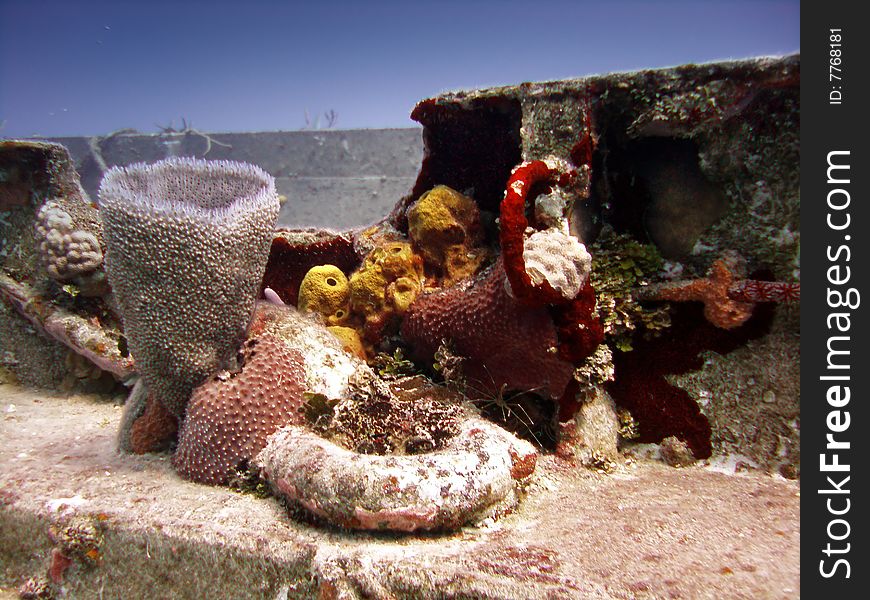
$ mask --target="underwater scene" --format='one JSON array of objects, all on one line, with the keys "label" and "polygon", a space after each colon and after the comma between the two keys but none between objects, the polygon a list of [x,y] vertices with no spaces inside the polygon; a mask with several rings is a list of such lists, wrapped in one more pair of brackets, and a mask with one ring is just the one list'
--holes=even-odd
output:
[{"label": "underwater scene", "polygon": [[[2,584],[16,598],[767,598],[792,596],[799,587],[800,340],[799,56],[716,63],[448,93],[419,102],[411,115],[420,130],[210,134],[189,127],[148,135],[126,132],[87,139],[0,141],[0,331]],[[365,203],[336,204],[331,227],[303,222],[322,200],[286,167],[288,143],[309,163],[387,146],[406,168],[356,184]]]}]

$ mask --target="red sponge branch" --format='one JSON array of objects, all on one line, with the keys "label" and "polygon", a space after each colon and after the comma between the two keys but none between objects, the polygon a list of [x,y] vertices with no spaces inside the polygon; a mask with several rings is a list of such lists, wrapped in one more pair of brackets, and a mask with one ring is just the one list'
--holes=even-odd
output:
[{"label": "red sponge branch", "polygon": [[551,186],[557,173],[543,161],[532,161],[521,165],[514,170],[507,184],[505,196],[500,207],[500,243],[504,266],[513,294],[521,303],[531,306],[539,306],[564,301],[561,295],[550,287],[545,280],[540,286],[535,286],[526,271],[523,255],[524,247],[524,235],[529,223],[525,215],[526,201],[532,189],[541,191],[542,186]]}]

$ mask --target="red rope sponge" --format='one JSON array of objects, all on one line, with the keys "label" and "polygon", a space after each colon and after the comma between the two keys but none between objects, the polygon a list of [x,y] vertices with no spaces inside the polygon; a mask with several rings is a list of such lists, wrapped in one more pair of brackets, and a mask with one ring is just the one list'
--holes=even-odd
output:
[{"label": "red rope sponge", "polygon": [[541,193],[550,191],[554,185],[568,186],[573,178],[573,170],[563,174],[556,168],[552,168],[544,161],[538,160],[524,163],[515,168],[507,183],[505,195],[500,208],[500,243],[505,272],[514,296],[524,305],[537,307],[548,306],[558,332],[560,357],[576,365],[592,353],[604,337],[603,327],[595,314],[595,294],[588,280],[576,296],[568,300],[545,279],[538,284],[534,284],[527,271],[524,256],[525,234],[529,224],[526,214],[526,201]]},{"label": "red rope sponge", "polygon": [[513,294],[521,303],[531,306],[541,306],[555,303],[564,302],[564,298],[545,281],[538,286],[534,285],[526,271],[523,255],[525,230],[530,225],[525,215],[526,202],[531,190],[542,191],[542,186],[552,187],[557,172],[541,160],[524,163],[515,168],[507,184],[505,196],[500,205],[500,243],[504,266]]}]

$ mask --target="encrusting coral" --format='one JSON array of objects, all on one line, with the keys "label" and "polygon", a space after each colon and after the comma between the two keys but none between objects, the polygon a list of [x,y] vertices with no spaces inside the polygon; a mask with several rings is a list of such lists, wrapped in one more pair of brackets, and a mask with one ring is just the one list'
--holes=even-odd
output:
[{"label": "encrusting coral", "polygon": [[408,235],[416,249],[423,258],[427,270],[446,287],[471,275],[477,271],[488,254],[481,246],[483,240],[479,209],[474,200],[445,185],[438,185],[424,194],[407,209]]},{"label": "encrusting coral", "polygon": [[346,390],[348,379],[351,375],[367,365],[359,359],[344,350],[342,342],[316,319],[300,313],[292,306],[280,306],[268,303],[258,303],[251,325],[249,339],[254,339],[264,336],[272,336],[281,340],[305,358],[305,390],[310,393],[322,395],[329,398],[339,398]]},{"label": "encrusting coral", "polygon": [[301,313],[291,306],[258,303],[252,322],[249,337],[242,349],[240,370],[219,372],[194,390],[182,428],[173,462],[181,475],[194,481],[211,484],[226,484],[239,467],[249,463],[264,446],[269,435],[285,425],[305,423],[307,398],[318,397],[337,400],[346,396],[350,379],[356,374],[370,371],[364,362],[342,350],[342,342],[319,321]]},{"label": "encrusting coral", "polygon": [[178,446],[173,458],[173,464],[180,475],[193,481],[210,484],[226,484],[240,466],[252,460],[265,445],[269,435],[286,425],[304,423],[304,415],[302,410],[305,375],[304,360],[300,353],[275,336],[267,334],[248,340],[241,351],[244,363],[239,373],[222,371],[194,391],[179,436]]},{"label": "encrusting coral", "polygon": [[518,501],[518,485],[534,472],[537,454],[532,446],[488,421],[472,418],[462,422],[458,432],[439,451],[406,456],[380,456],[353,452],[300,427],[286,427],[273,436],[256,461],[277,492],[315,516],[342,527],[352,529],[408,531],[454,529],[467,523],[512,510]]},{"label": "encrusting coral", "polygon": [[174,415],[182,419],[192,389],[232,360],[245,337],[265,267],[279,204],[272,177],[257,167],[243,163],[172,158],[151,165],[139,164],[109,170],[100,186],[100,206],[107,246],[107,272],[119,307],[131,353],[148,388]]},{"label": "encrusting coral", "polygon": [[612,227],[605,226],[590,247],[593,256],[591,281],[594,286],[597,301],[596,306],[608,343],[616,350],[631,351],[633,337],[640,332],[645,336],[656,335],[670,325],[668,305],[652,305],[642,304],[635,299],[634,293],[638,289],[649,285],[663,269],[663,259],[653,244],[641,244],[628,235],[615,233]]},{"label": "encrusting coral", "polygon": [[420,375],[381,379],[371,369],[361,369],[350,378],[346,394],[332,406],[330,420],[318,418],[313,428],[316,432],[351,450],[365,454],[400,455],[437,451],[458,432],[460,422],[472,415],[463,403],[464,397],[444,386],[435,385]]}]

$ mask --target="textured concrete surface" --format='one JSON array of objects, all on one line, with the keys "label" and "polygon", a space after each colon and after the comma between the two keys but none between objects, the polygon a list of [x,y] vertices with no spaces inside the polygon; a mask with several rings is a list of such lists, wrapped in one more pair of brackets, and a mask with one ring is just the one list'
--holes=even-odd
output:
[{"label": "textured concrete surface", "polygon": [[113,449],[120,408],[97,396],[61,396],[3,384],[0,393],[0,587],[8,598],[27,576],[44,575],[52,546],[47,527],[76,515],[102,515],[105,531],[101,564],[89,568],[76,563],[64,576],[64,593],[71,598],[394,598],[790,598],[799,596],[799,489],[797,483],[755,474],[728,475],[700,467],[677,469],[639,460],[606,477],[544,457],[519,511],[498,521],[452,534],[419,536],[372,536],[321,529],[293,518],[274,500],[184,482],[173,473],[167,455],[119,456]]},{"label": "textured concrete surface", "polygon": [[259,165],[275,177],[278,191],[289,199],[279,215],[279,226],[296,228],[313,227],[343,230],[369,224],[386,216],[400,198],[408,193],[414,184],[423,154],[421,130],[415,127],[404,129],[326,130],[283,132],[218,133],[201,134],[197,132],[157,134],[122,133],[92,138],[72,137],[51,139],[66,146],[73,158],[85,189],[95,199],[104,166],[108,167],[144,161],[151,162],[173,155],[244,161]]}]

